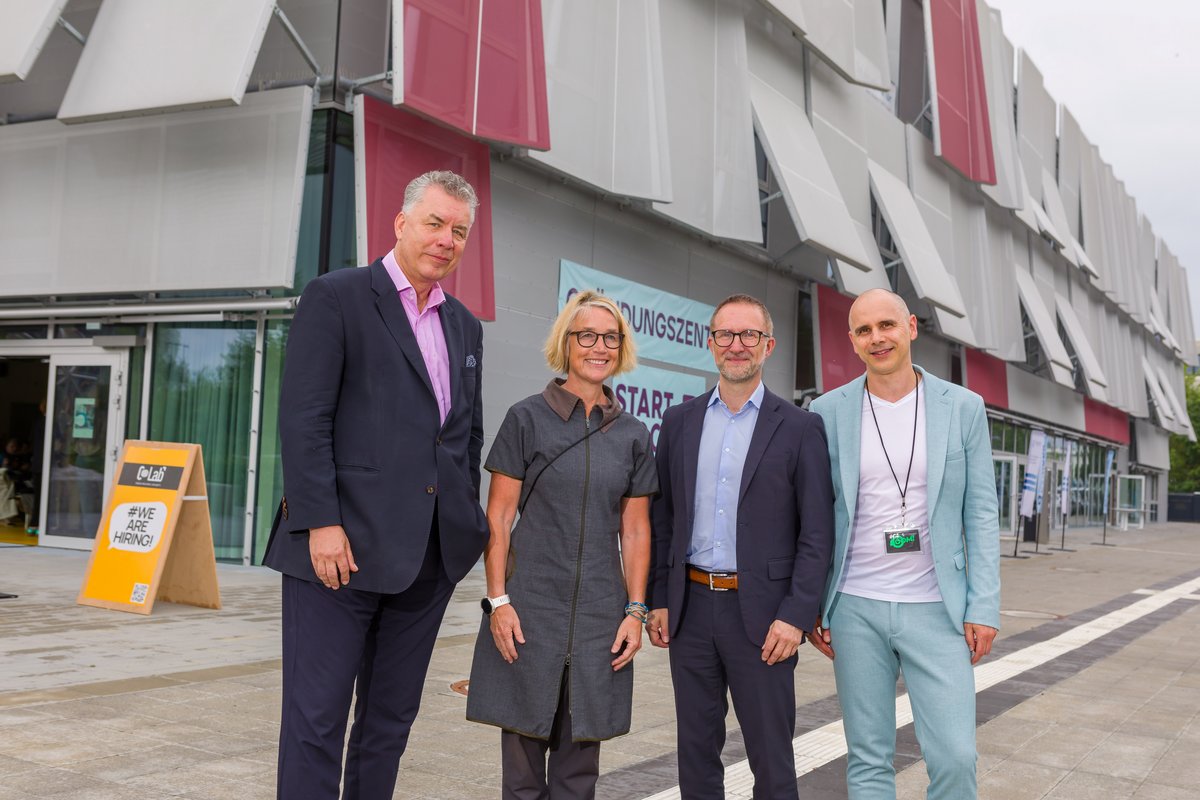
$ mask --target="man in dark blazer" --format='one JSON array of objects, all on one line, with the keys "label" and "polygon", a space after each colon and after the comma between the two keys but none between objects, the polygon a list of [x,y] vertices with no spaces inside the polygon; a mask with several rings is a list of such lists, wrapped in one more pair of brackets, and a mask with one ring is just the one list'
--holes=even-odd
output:
[{"label": "man in dark blazer", "polygon": [[[478,501],[482,440],[482,328],[479,320],[437,284],[459,264],[478,202],[473,187],[453,172],[430,172],[409,183],[395,224],[395,250],[369,267],[331,272],[312,281],[305,289],[290,329],[279,413],[285,491],[263,562],[283,573],[283,700],[278,767],[278,797],[293,800],[337,798],[341,777],[345,798],[371,800],[391,797],[439,627],[454,586],[478,560],[486,540],[486,522]],[[355,695],[354,723],[347,744],[344,736],[353,691]]]},{"label": "man in dark blazer", "polygon": [[647,628],[652,644],[669,648],[677,718],[679,787],[684,800],[725,798],[721,752],[724,743],[727,691],[731,692],[754,778],[754,798],[798,798],[792,743],[795,731],[794,673],[797,649],[814,628],[830,562],[834,532],[830,462],[822,419],[767,391],[761,380],[761,367],[775,347],[770,316],[762,302],[745,294],[724,299],[712,317],[708,342],[721,377],[715,390],[667,411],[663,418],[656,458],[661,492],[652,505],[653,540]]}]

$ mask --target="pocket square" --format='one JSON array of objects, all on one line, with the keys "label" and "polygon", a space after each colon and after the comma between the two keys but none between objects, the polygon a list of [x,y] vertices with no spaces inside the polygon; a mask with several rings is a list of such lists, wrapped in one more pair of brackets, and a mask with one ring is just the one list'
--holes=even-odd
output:
[{"label": "pocket square", "polygon": [[477,361],[474,355],[471,354],[466,356],[465,367],[468,368],[473,368],[477,366]]}]

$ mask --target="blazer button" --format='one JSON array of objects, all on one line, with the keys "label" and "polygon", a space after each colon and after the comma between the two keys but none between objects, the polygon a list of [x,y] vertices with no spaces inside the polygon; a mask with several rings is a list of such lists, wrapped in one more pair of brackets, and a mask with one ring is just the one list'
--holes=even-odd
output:
[{"label": "blazer button", "polygon": [[437,437],[435,441],[435,445],[440,446],[441,446],[443,440],[439,437]]},{"label": "blazer button", "polygon": [[433,485],[428,485],[426,489],[427,494],[431,495],[435,493],[436,489]]}]

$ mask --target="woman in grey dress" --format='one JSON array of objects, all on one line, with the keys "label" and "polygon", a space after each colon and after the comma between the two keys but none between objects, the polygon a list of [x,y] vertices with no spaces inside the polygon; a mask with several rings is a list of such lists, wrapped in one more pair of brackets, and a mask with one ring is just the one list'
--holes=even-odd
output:
[{"label": "woman in grey dress", "polygon": [[574,294],[558,317],[544,348],[548,364],[567,378],[552,380],[543,392],[520,401],[508,411],[484,466],[492,473],[487,512],[491,535],[485,551],[487,595],[473,662],[467,708],[468,719],[501,727],[504,799],[591,798],[599,774],[599,741],[629,732],[632,701],[632,658],[640,648],[649,557],[649,503],[658,488],[648,431],[642,423],[622,410],[604,380],[635,367],[635,349],[628,325],[614,302],[595,291]]}]

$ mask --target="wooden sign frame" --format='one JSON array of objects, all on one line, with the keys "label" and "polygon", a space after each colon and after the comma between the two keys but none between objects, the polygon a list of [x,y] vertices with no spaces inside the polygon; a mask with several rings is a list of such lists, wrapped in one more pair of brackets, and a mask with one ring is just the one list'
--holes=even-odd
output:
[{"label": "wooden sign frame", "polygon": [[[81,591],[76,599],[78,604],[149,615],[157,600],[217,609],[221,607],[201,445],[195,444],[139,441],[125,442],[105,511],[98,528]],[[156,519],[165,507],[166,520]]]}]

